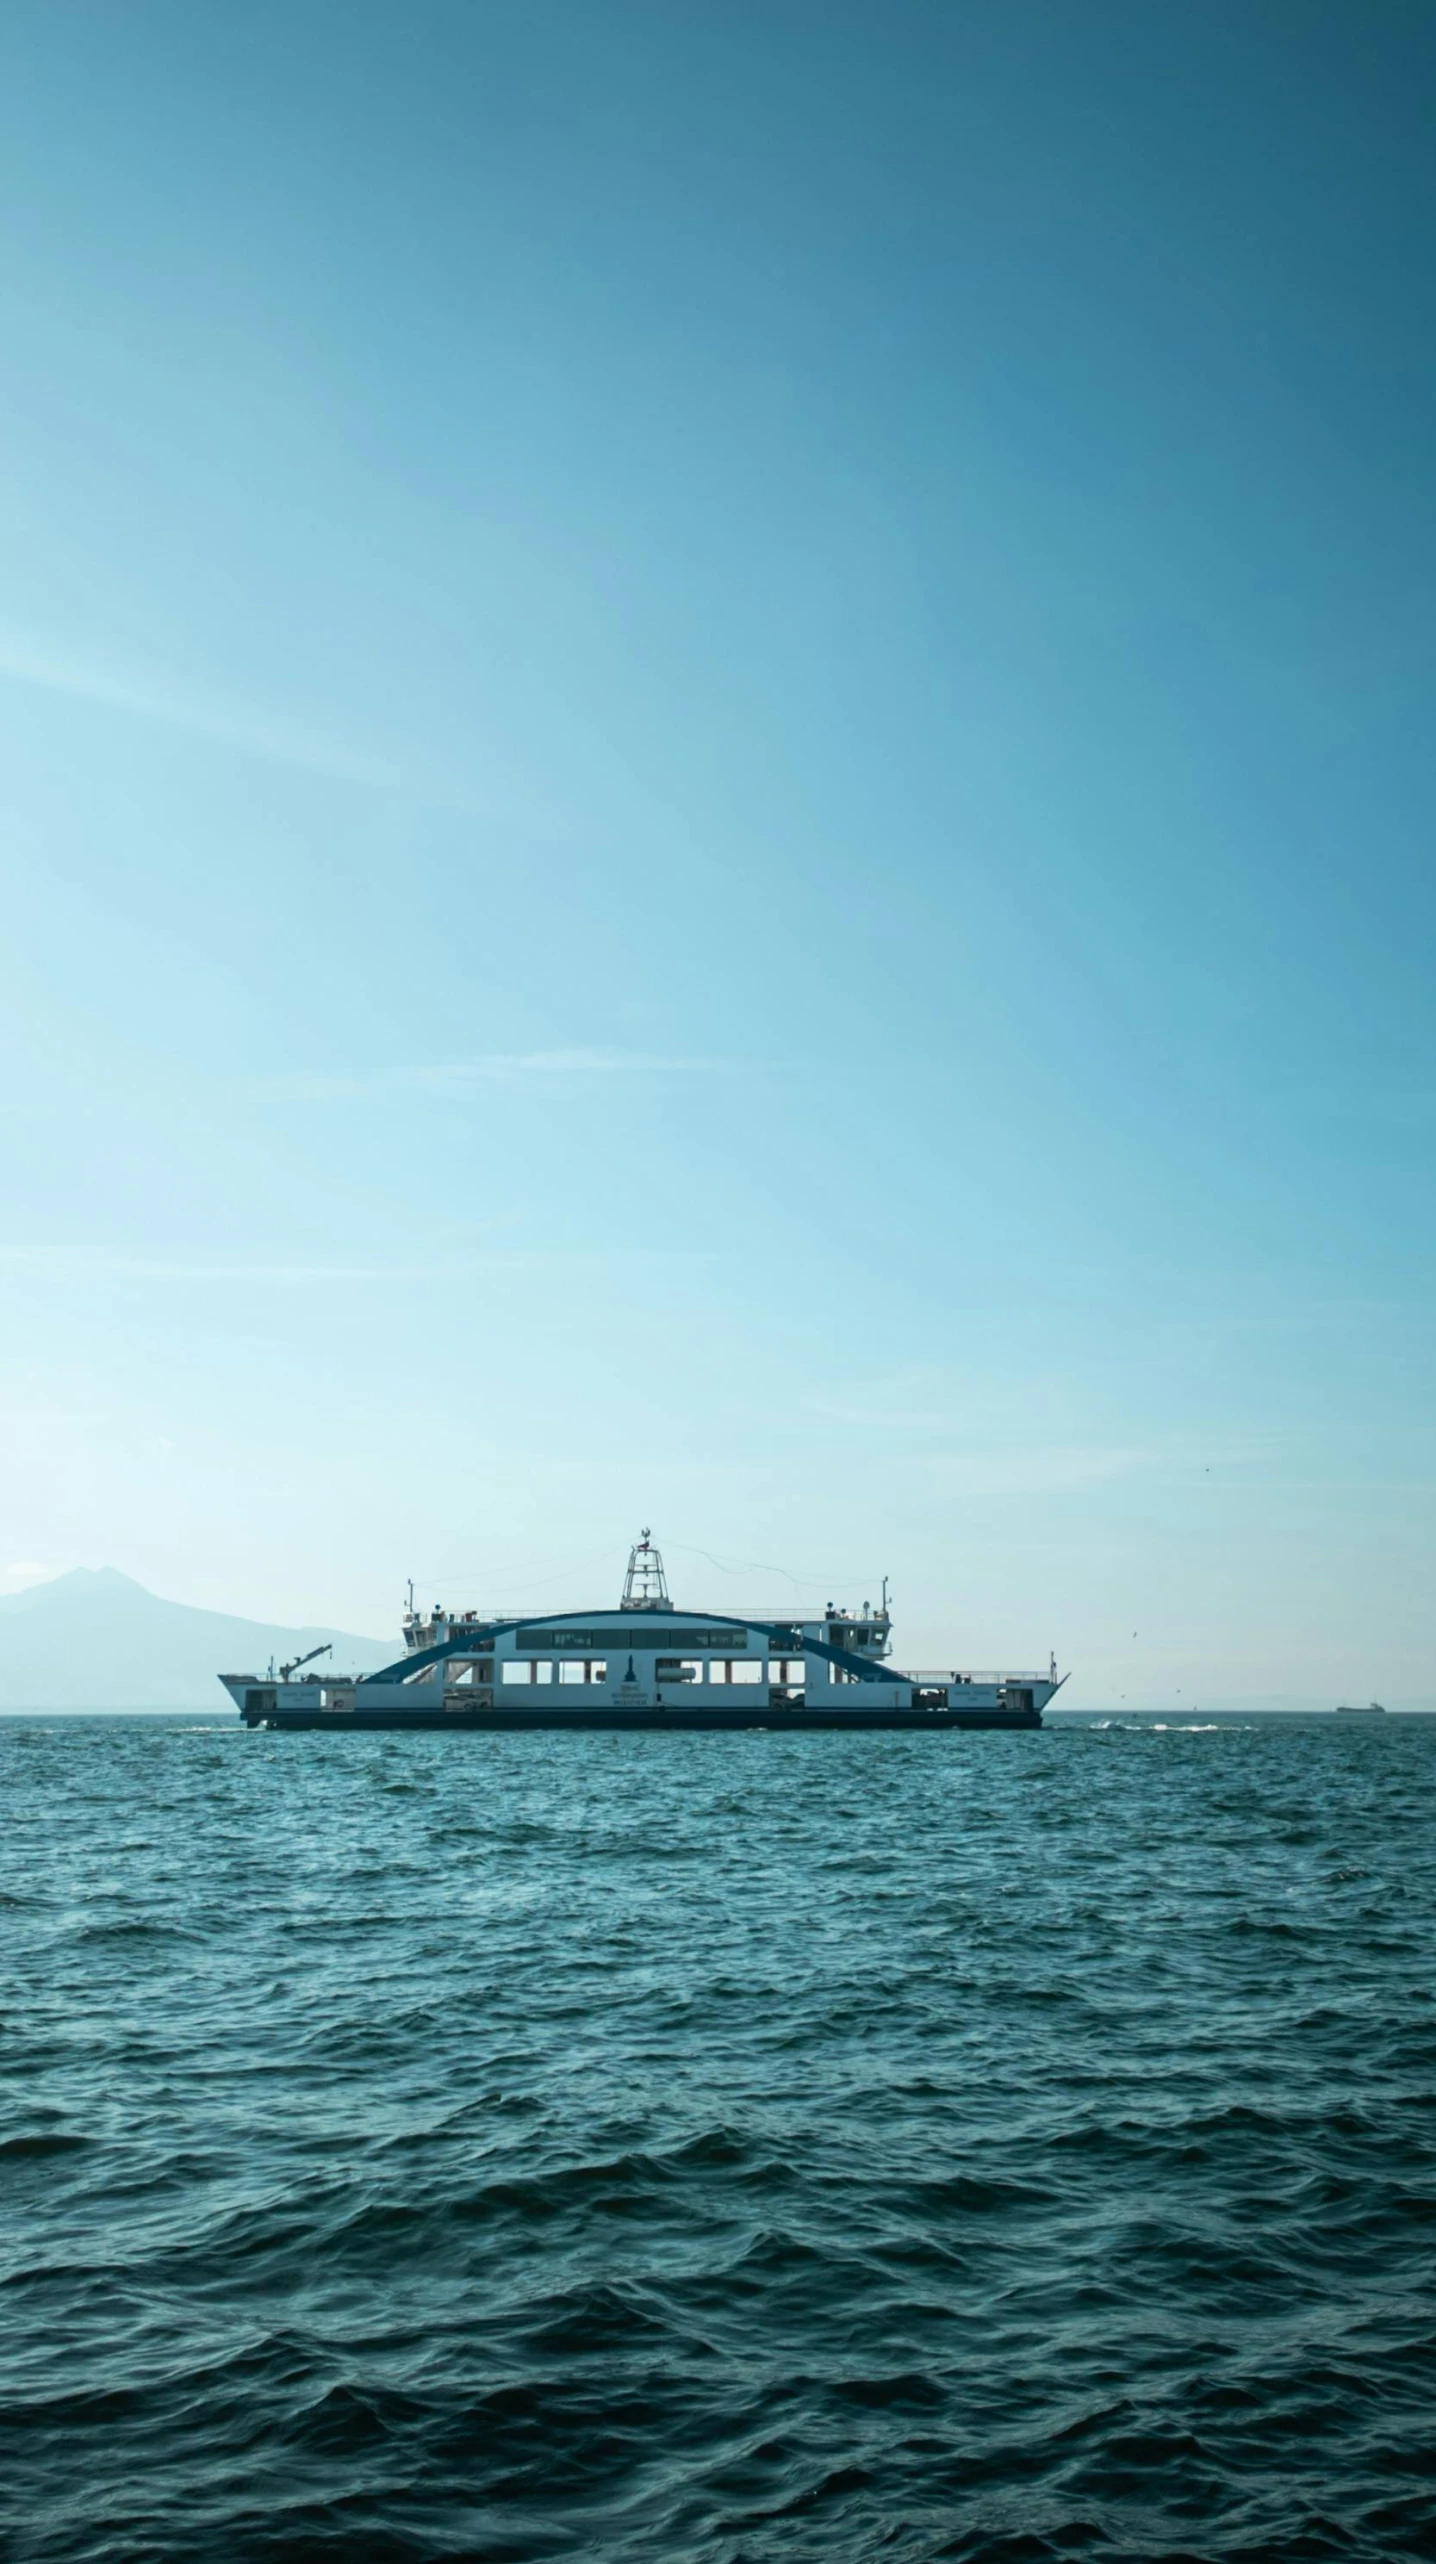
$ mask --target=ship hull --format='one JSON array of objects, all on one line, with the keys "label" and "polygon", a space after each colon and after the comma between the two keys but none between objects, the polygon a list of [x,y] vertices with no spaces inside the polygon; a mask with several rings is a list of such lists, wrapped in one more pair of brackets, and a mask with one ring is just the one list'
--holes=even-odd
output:
[{"label": "ship hull", "polygon": [[718,1732],[763,1731],[772,1733],[900,1731],[927,1732],[961,1729],[1030,1731],[1042,1727],[1041,1711],[980,1707],[949,1709],[872,1708],[792,1711],[758,1705],[740,1710],[714,1707],[630,1708],[615,1704],[596,1704],[591,1708],[569,1711],[362,1707],[337,1712],[314,1707],[278,1706],[266,1713],[244,1711],[247,1725],[276,1731],[459,1732],[498,1735],[550,1732]]}]

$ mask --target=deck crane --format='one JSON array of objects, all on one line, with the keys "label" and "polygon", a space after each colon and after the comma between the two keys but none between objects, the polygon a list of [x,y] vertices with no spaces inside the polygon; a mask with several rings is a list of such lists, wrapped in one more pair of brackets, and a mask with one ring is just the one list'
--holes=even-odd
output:
[{"label": "deck crane", "polygon": [[319,1657],[332,1652],[332,1642],[327,1642],[281,1666],[279,1670],[280,1679],[285,1682],[289,1682],[301,1667],[312,1662]]}]

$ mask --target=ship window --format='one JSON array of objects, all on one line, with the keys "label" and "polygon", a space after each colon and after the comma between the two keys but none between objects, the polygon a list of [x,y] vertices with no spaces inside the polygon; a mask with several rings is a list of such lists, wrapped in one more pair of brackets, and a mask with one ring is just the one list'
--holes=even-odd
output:
[{"label": "ship window", "polygon": [[502,1665],[502,1678],[505,1683],[527,1684],[548,1682],[552,1677],[553,1667],[548,1661],[533,1659],[506,1659]]},{"label": "ship window", "polygon": [[578,1658],[559,1659],[556,1664],[556,1677],[560,1684],[581,1684],[591,1672],[592,1659]]},{"label": "ship window", "polygon": [[749,1660],[732,1662],[730,1679],[736,1684],[757,1684],[765,1678],[766,1668],[761,1660]]}]

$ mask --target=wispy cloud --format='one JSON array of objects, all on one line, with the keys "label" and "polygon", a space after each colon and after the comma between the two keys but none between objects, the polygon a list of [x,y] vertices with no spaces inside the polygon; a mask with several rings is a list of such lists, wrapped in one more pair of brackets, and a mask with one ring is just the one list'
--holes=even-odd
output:
[{"label": "wispy cloud", "polygon": [[396,764],[364,752],[307,725],[268,710],[236,702],[156,668],[115,670],[60,646],[0,628],[0,678],[174,727],[265,759],[362,785],[392,788],[406,780]]},{"label": "wispy cloud", "polygon": [[246,1082],[246,1091],[293,1100],[314,1100],[419,1095],[458,1100],[489,1085],[499,1083],[730,1072],[752,1064],[718,1057],[680,1056],[601,1048],[569,1048],[539,1051],[483,1054],[457,1061],[426,1064],[398,1064],[355,1073],[287,1073]]},{"label": "wispy cloud", "polygon": [[803,1401],[811,1413],[868,1431],[971,1433],[976,1425],[971,1381],[950,1367],[910,1366],[898,1373],[851,1382],[836,1393],[812,1394]]},{"label": "wispy cloud", "polygon": [[952,1418],[940,1408],[923,1406],[906,1402],[889,1403],[881,1399],[849,1401],[810,1397],[803,1401],[809,1412],[840,1423],[871,1431],[931,1432],[949,1430]]},{"label": "wispy cloud", "polygon": [[1047,1432],[1035,1412],[1006,1432],[988,1411],[992,1403],[984,1384],[974,1384],[948,1369],[913,1369],[886,1379],[857,1383],[845,1397],[811,1396],[804,1402],[811,1413],[870,1435],[914,1437],[929,1447],[914,1458],[937,1488],[953,1493],[993,1494],[1053,1492],[1097,1484],[1144,1468],[1185,1466],[1181,1453],[1094,1439],[1054,1439],[1050,1407]]},{"label": "wispy cloud", "polygon": [[51,1580],[63,1571],[47,1563],[22,1559],[0,1564],[0,1595],[18,1593],[38,1584]]},{"label": "wispy cloud", "polygon": [[28,1280],[293,1288],[353,1285],[450,1285],[473,1281],[486,1274],[546,1268],[688,1266],[712,1262],[711,1249],[547,1245],[482,1248],[416,1263],[366,1263],[362,1261],[135,1256],[82,1247],[56,1249],[0,1246],[0,1274]]},{"label": "wispy cloud", "polygon": [[44,1248],[0,1246],[0,1271],[42,1279],[97,1278],[122,1281],[273,1285],[408,1282],[462,1277],[470,1264],[370,1264],[337,1260],[317,1261],[135,1256],[86,1247]]},{"label": "wispy cloud", "polygon": [[1151,1461],[1152,1455],[1140,1448],[1074,1444],[1070,1445],[1002,1446],[933,1455],[925,1464],[932,1479],[944,1492],[990,1496],[1063,1492],[1091,1486],[1125,1476]]}]

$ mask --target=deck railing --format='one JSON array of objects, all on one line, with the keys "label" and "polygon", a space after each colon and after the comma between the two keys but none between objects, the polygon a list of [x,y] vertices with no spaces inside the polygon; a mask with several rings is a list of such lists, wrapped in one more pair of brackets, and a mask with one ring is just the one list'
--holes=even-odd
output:
[{"label": "deck railing", "polygon": [[1048,1683],[1052,1678],[1047,1670],[1035,1671],[964,1669],[915,1669],[890,1667],[901,1679],[922,1686],[961,1684],[1002,1686],[1008,1684],[1035,1686]]}]

